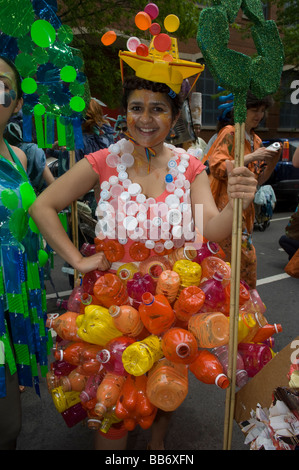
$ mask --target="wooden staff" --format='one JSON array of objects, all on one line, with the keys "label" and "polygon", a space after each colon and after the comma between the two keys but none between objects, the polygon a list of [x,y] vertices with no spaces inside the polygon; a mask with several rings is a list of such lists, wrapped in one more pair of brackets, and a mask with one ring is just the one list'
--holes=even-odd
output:
[{"label": "wooden staff", "polygon": [[[71,207],[71,214],[72,234],[72,238],[73,242],[77,249],[79,249],[78,228],[78,216],[77,205],[77,201],[73,201]],[[75,152],[76,151],[72,150],[69,153],[70,157],[69,158],[69,167],[71,168],[75,163]],[[74,286],[76,286],[78,282],[79,275],[78,271],[74,268]]]},{"label": "wooden staff", "polygon": [[[228,370],[227,374],[231,384],[227,390],[226,397],[224,428],[224,442],[223,446],[224,450],[229,450],[231,446],[233,422],[234,418],[235,400],[236,370],[237,357],[238,337],[239,307],[240,278],[241,256],[242,228],[242,199],[238,198],[234,200],[233,213],[232,241],[231,258],[231,282],[230,309],[230,326],[229,337],[228,360]],[[244,166],[244,151],[245,123],[236,123],[235,128],[235,167]]]}]

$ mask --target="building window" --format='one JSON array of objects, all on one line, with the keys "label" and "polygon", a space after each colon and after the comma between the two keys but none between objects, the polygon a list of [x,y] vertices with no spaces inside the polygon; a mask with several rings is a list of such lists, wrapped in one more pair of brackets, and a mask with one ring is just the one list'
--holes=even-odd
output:
[{"label": "building window", "polygon": [[[207,66],[206,65],[204,70],[197,81],[196,86],[196,91],[202,93],[202,126],[217,126],[217,117],[220,113],[217,106],[221,103],[216,99],[212,96],[218,93],[217,86]],[[198,59],[197,62],[204,64],[204,59]]]}]

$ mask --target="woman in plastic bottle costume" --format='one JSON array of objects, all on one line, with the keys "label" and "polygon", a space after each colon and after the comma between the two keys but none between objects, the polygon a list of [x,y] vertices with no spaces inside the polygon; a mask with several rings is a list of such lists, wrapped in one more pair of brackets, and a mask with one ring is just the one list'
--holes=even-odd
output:
[{"label": "woman in plastic bottle costume", "polygon": [[[202,65],[173,58],[171,68],[169,62],[155,61],[154,52],[146,62],[136,52],[120,52],[120,58],[133,68],[136,76],[123,80],[123,100],[127,121],[127,137],[106,149],[87,155],[41,195],[30,209],[30,213],[44,236],[52,248],[79,272],[84,273],[94,270],[116,270],[120,264],[137,261],[156,255],[164,255],[193,240],[195,236],[194,223],[199,219],[199,230],[206,239],[218,242],[231,234],[233,215],[233,198],[242,198],[244,209],[252,202],[256,189],[256,179],[246,167],[234,168],[231,161],[228,167],[228,187],[229,201],[225,209],[220,213],[215,205],[204,164],[183,150],[165,143],[166,138],[179,117],[181,105],[180,89],[184,79],[203,71]],[[96,229],[96,236],[99,241],[115,240],[118,247],[122,247],[122,256],[117,263],[107,259],[104,250],[85,258],[69,239],[56,214],[91,189],[94,188],[98,203],[97,214],[99,219]],[[164,439],[169,419],[169,413],[159,413],[151,428],[152,434],[149,448],[157,450],[164,448]],[[124,449],[126,445],[126,435],[117,441],[103,442],[102,436],[97,435],[96,449]]]}]

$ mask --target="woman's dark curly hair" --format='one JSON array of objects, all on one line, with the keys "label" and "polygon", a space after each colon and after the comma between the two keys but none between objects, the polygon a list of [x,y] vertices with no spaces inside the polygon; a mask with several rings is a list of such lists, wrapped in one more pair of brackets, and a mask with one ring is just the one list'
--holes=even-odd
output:
[{"label": "woman's dark curly hair", "polygon": [[131,92],[137,89],[143,89],[161,93],[165,94],[168,101],[171,107],[173,120],[175,119],[179,113],[181,109],[183,103],[183,99],[180,94],[175,95],[173,98],[169,95],[170,89],[166,84],[151,81],[139,78],[139,77],[134,76],[126,79],[123,84],[123,88],[124,90],[122,102],[125,111],[126,113],[128,103],[128,99]]}]

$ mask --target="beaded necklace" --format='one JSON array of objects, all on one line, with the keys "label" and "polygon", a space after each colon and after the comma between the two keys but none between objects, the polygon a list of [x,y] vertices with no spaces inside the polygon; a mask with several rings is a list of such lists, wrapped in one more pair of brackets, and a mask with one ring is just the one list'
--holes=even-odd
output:
[{"label": "beaded necklace", "polygon": [[172,152],[172,156],[168,163],[168,172],[165,178],[165,189],[167,193],[164,202],[158,202],[155,198],[149,197],[142,193],[141,185],[130,180],[127,169],[133,166],[135,160],[132,154],[134,147],[133,142],[123,139],[108,148],[109,152],[106,158],[106,165],[117,170],[117,175],[110,176],[109,180],[101,182],[101,191],[96,214],[99,218],[96,228],[96,236],[101,239],[108,238],[117,240],[124,245],[130,240],[143,242],[147,248],[153,249],[158,253],[166,249],[182,246],[185,242],[194,239],[194,231],[190,199],[190,181],[184,176],[189,164],[189,156],[184,149],[177,148],[169,144],[165,144]]}]

